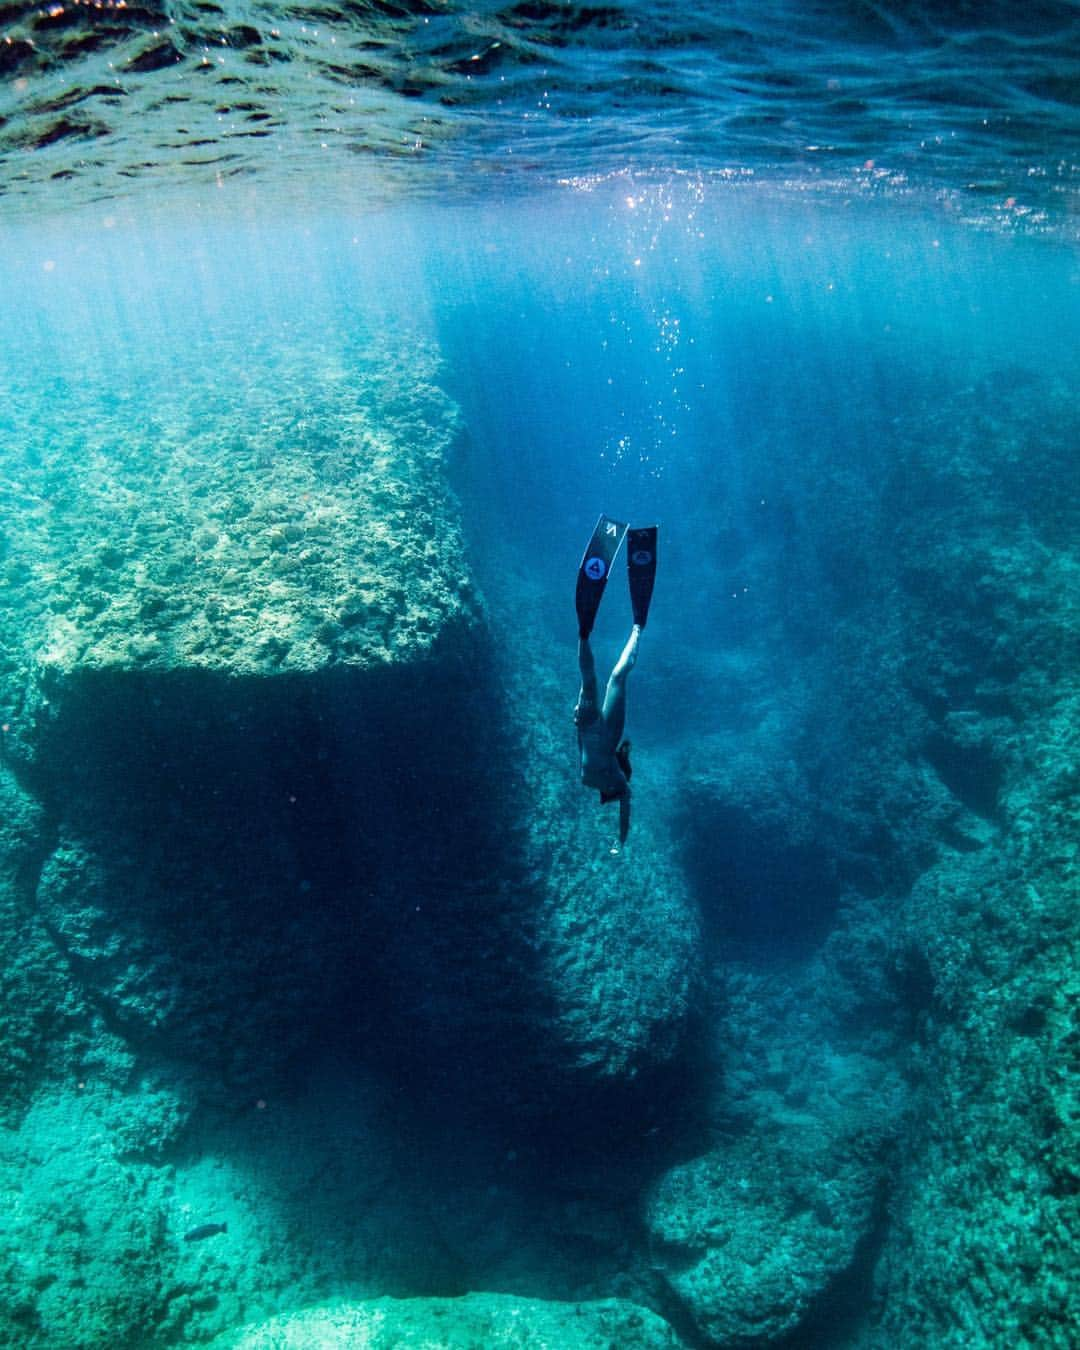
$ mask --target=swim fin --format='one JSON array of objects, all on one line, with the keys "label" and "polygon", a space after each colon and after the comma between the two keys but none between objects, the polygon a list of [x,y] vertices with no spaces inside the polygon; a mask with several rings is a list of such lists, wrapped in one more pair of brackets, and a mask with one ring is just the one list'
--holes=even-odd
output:
[{"label": "swim fin", "polygon": [[627,529],[627,525],[601,514],[585,552],[578,573],[576,589],[576,606],[580,638],[587,639],[591,633],[610,570]]},{"label": "swim fin", "polygon": [[629,529],[627,556],[628,576],[634,623],[643,628],[646,623],[654,585],[657,561],[657,546],[658,526]]}]

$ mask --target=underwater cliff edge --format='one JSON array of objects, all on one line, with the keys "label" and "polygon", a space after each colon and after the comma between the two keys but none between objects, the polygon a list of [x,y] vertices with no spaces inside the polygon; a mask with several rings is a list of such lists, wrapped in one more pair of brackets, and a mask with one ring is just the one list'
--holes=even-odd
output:
[{"label": "underwater cliff edge", "polygon": [[[833,1348],[1070,1346],[1079,1312],[1077,1090],[1080,639],[1075,380],[1068,351],[1039,365],[970,307],[955,306],[969,343],[920,322],[946,265],[926,264],[897,299],[876,240],[844,254],[850,296],[827,291],[804,217],[791,271],[760,285],[745,231],[739,286],[713,256],[642,268],[624,251],[625,291],[574,257],[561,278],[587,277],[561,308],[549,303],[553,267],[508,268],[505,238],[469,253],[475,284],[426,327],[381,316],[208,325],[169,346],[118,341],[116,361],[74,344],[56,364],[6,358],[0,618],[0,1084],[0,1172],[10,1203],[0,1231],[0,1342],[26,1348],[290,1345]],[[575,778],[573,568],[605,493],[663,523],[657,595],[630,688],[636,813],[629,848],[612,858],[613,822]],[[596,634],[603,655],[624,640],[629,604],[613,580]]]}]

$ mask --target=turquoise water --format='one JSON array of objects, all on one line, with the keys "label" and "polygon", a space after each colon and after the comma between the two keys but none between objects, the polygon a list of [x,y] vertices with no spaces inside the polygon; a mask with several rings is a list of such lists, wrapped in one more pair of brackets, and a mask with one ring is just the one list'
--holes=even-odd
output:
[{"label": "turquoise water", "polygon": [[[1077,7],[730,4],[696,15],[676,6],[119,7],[10,11],[0,53],[0,308],[0,1020],[0,1344],[19,1347],[328,1346],[771,1347],[807,1350],[1072,1345],[1077,1316],[1077,822],[1080,261],[1075,248]],[[575,574],[599,512],[660,529],[657,587],[627,691],[634,788],[629,841],[578,778]],[[592,637],[603,680],[625,641],[632,615],[619,556]]]}]

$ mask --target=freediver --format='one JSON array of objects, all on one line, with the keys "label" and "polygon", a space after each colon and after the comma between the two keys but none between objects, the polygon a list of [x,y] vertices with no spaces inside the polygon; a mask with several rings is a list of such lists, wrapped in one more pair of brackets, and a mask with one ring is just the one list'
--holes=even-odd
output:
[{"label": "freediver", "polygon": [[639,640],[647,618],[655,578],[657,526],[628,530],[627,562],[633,621],[630,636],[608,680],[602,707],[599,703],[595,662],[590,643],[590,635],[612,564],[628,528],[625,524],[601,515],[585,552],[577,577],[576,604],[579,630],[578,657],[582,685],[573,715],[578,735],[581,783],[599,792],[601,804],[619,801],[619,837],[611,852],[616,855],[627,840],[630,824],[631,790],[630,742],[623,738],[626,713],[626,689],[628,676],[636,661]]}]

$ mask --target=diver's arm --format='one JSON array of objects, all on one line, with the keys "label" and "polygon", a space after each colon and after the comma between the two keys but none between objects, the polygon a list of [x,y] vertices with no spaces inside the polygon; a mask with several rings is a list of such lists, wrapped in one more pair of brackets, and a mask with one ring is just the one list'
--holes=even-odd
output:
[{"label": "diver's arm", "polygon": [[620,845],[625,845],[628,836],[630,825],[630,813],[631,791],[628,785],[626,790],[619,798],[619,839]]}]

